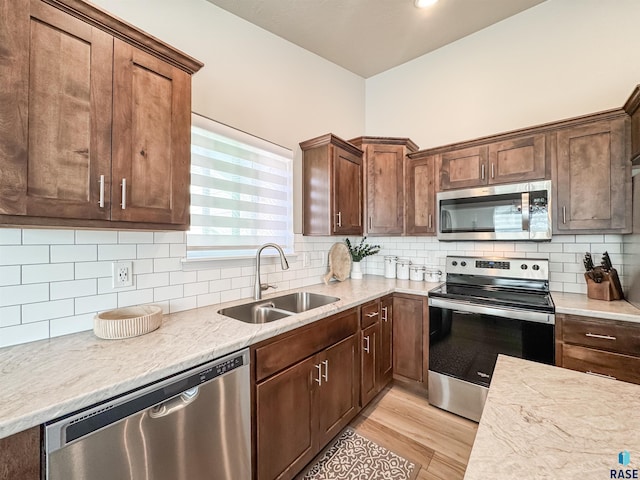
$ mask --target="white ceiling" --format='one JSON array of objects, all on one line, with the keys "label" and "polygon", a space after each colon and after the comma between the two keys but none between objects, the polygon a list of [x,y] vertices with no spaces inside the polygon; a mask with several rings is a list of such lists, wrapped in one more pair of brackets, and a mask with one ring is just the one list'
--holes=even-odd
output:
[{"label": "white ceiling", "polygon": [[414,7],[413,0],[207,0],[212,3],[301,47],[312,52],[365,78],[372,76],[418,57],[541,3],[546,0],[441,0],[432,7],[420,10]]}]

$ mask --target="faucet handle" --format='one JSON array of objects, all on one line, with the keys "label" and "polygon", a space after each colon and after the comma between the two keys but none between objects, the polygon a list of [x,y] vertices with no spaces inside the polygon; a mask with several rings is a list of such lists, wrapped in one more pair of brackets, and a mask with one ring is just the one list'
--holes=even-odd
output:
[{"label": "faucet handle", "polygon": [[277,285],[266,284],[262,284],[260,285],[261,291],[264,291],[270,288],[276,289],[278,288]]}]

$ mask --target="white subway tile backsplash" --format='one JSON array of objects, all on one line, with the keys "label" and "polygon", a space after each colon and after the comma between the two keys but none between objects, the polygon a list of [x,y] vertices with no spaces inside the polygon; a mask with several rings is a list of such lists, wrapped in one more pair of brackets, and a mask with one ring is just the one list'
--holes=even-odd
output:
[{"label": "white subway tile backsplash", "polygon": [[177,271],[175,272],[170,272],[170,284],[172,285],[177,284],[181,284],[192,283],[197,281],[197,272],[193,271],[187,271],[189,272],[181,271]]},{"label": "white subway tile backsplash", "polygon": [[214,270],[209,269],[207,270],[203,270],[197,271],[197,281],[200,282],[204,281],[219,280],[221,277],[219,268]]},{"label": "white subway tile backsplash", "polygon": [[58,318],[74,315],[74,303],[73,299],[66,299],[53,301],[28,304],[22,305],[22,323],[27,323]]},{"label": "white subway tile backsplash", "polygon": [[148,304],[153,303],[154,299],[153,294],[153,288],[147,288],[149,289],[138,290],[126,292],[118,293],[118,307],[120,308],[130,306]]},{"label": "white subway tile backsplash", "polygon": [[197,308],[197,299],[194,295],[194,297],[188,297],[173,299],[169,301],[169,309],[170,313],[173,313],[190,309]]},{"label": "white subway tile backsplash", "polygon": [[76,315],[92,312],[98,312],[112,309],[118,307],[117,298],[117,294],[113,293],[113,294],[98,295],[76,298],[75,301],[75,311]]},{"label": "white subway tile backsplash", "polygon": [[102,230],[79,230],[75,232],[75,244],[118,244],[118,231]]},{"label": "white subway tile backsplash", "polygon": [[36,302],[45,301],[49,300],[49,283],[40,283],[38,284],[24,285],[0,287],[0,307],[4,306],[17,305]]},{"label": "white subway tile backsplash", "polygon": [[567,253],[576,253],[583,254],[588,251],[590,251],[591,246],[587,243],[579,243],[569,244],[567,243],[563,245],[563,251]]},{"label": "white subway tile backsplash", "polygon": [[221,303],[220,296],[220,292],[216,292],[212,293],[202,294],[197,296],[197,307],[203,307],[211,305]]},{"label": "white subway tile backsplash", "polygon": [[154,288],[154,302],[157,302],[165,300],[170,300],[179,298],[183,297],[184,293],[183,289],[183,285],[174,285],[176,286],[160,287]]},{"label": "white subway tile backsplash", "polygon": [[222,280],[218,280],[209,282],[209,290],[210,292],[214,292],[225,291],[231,289],[231,279],[220,279]]},{"label": "white subway tile backsplash", "polygon": [[170,244],[170,256],[173,257],[177,257],[182,258],[186,257],[186,244],[177,244],[173,243],[175,244]]},{"label": "white subway tile backsplash", "polygon": [[178,258],[161,258],[157,259],[154,259],[153,264],[154,262],[154,268],[153,266],[155,272],[159,272],[180,271],[182,268],[182,261]]},{"label": "white subway tile backsplash", "polygon": [[228,302],[238,300],[242,298],[243,298],[242,292],[239,290],[226,290],[221,292],[220,293],[220,301],[224,303],[224,302]]},{"label": "white subway tile backsplash", "polygon": [[577,275],[574,273],[568,273],[550,272],[550,281],[556,282],[571,283],[577,283]]},{"label": "white subway tile backsplash", "polygon": [[[84,279],[106,277],[112,277],[112,262],[108,261],[102,262],[85,262],[75,263],[75,280]],[[135,265],[134,270],[135,272]]]},{"label": "white subway tile backsplash", "polygon": [[49,263],[49,246],[0,246],[0,265],[15,265],[34,264]]},{"label": "white subway tile backsplash", "polygon": [[0,245],[20,245],[22,242],[22,229],[0,228]]},{"label": "white subway tile backsplash", "polygon": [[157,273],[137,275],[136,280],[137,288],[142,289],[169,286],[169,272],[160,272]]},{"label": "white subway tile backsplash", "polygon": [[[15,306],[4,307],[0,307],[0,328],[10,326],[17,325],[21,323],[21,305],[13,305]],[[2,334],[2,330],[0,329],[0,337]]]},{"label": "white subway tile backsplash", "polygon": [[587,294],[587,289],[586,282],[581,284],[579,283],[564,283],[564,292],[570,293],[574,293]]},{"label": "white subway tile backsplash", "polygon": [[141,259],[164,258],[169,257],[170,248],[169,244],[154,244],[150,245],[137,245],[137,258]]},{"label": "white subway tile backsplash", "polygon": [[85,279],[80,280],[51,283],[50,287],[51,293],[51,300],[70,298],[95,295],[97,292],[97,279]]},{"label": "white subway tile backsplash", "polygon": [[68,317],[51,320],[50,325],[50,336],[55,337],[93,329],[93,325],[94,313],[90,313],[86,314],[78,315]]},{"label": "white subway tile backsplash", "polygon": [[18,264],[13,266],[6,266],[0,267],[0,286],[17,285],[21,283],[21,268]]},{"label": "white subway tile backsplash", "polygon": [[103,277],[97,279],[97,291],[98,295],[110,293],[117,293],[127,291],[131,291],[136,289],[135,276],[132,286],[122,287],[113,287],[113,279],[110,277]]},{"label": "white subway tile backsplash", "polygon": [[154,232],[124,231],[119,231],[118,234],[118,243],[123,244],[149,244],[154,242]]},{"label": "white subway tile backsplash", "polygon": [[74,263],[62,263],[60,264],[27,265],[22,266],[22,284],[40,283],[62,281],[74,279]]},{"label": "white subway tile backsplash", "polygon": [[181,231],[174,232],[154,232],[154,243],[185,243],[185,233]]},{"label": "white subway tile backsplash", "polygon": [[133,274],[142,274],[153,273],[153,259],[141,259],[133,261],[132,270],[133,268]]},{"label": "white subway tile backsplash", "polygon": [[97,260],[97,245],[55,245],[51,247],[51,263],[66,262],[89,262]]},{"label": "white subway tile backsplash", "polygon": [[[248,277],[237,277],[231,279],[231,289],[239,289],[251,286],[253,282],[252,278]],[[275,273],[267,276],[266,280],[267,283],[272,284],[282,282],[282,275],[277,275],[279,274]],[[277,280],[277,276],[281,277]],[[263,284],[265,281],[265,279],[263,279]],[[273,280],[271,277],[274,276]]]},{"label": "white subway tile backsplash", "polygon": [[22,244],[25,245],[31,244],[36,245],[73,244],[75,243],[75,236],[73,230],[35,229],[24,229],[22,237]]},{"label": "white subway tile backsplash", "polygon": [[136,259],[136,244],[128,245],[98,245],[98,260],[118,260]]},{"label": "white subway tile backsplash", "polygon": [[[228,279],[241,276],[242,274],[241,268],[225,268],[220,270],[220,278],[224,279]],[[261,273],[269,273],[275,271],[275,266],[271,264],[266,264],[261,267]]]},{"label": "white subway tile backsplash", "polygon": [[209,282],[199,282],[197,283],[189,283],[184,285],[184,296],[196,296],[205,294],[209,292]]},{"label": "white subway tile backsplash", "polygon": [[0,330],[0,348],[13,345],[35,341],[49,338],[49,321],[44,321],[42,322],[38,322],[5,327]]}]

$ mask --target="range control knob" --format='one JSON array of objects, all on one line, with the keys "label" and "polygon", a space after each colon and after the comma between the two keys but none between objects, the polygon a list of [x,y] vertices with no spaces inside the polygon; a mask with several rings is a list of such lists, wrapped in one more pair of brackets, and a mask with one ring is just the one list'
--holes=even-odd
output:
[{"label": "range control knob", "polygon": [[457,266],[458,262],[454,260],[452,262],[452,266]]},{"label": "range control knob", "polygon": [[538,271],[540,268],[541,267],[537,264],[534,264],[532,267],[532,268],[534,271]]},{"label": "range control knob", "polygon": [[521,264],[521,267],[519,267],[523,270],[529,269],[527,268],[529,267],[525,264]]},{"label": "range control knob", "polygon": [[461,264],[462,267],[465,267],[467,265],[466,261],[462,261]]}]

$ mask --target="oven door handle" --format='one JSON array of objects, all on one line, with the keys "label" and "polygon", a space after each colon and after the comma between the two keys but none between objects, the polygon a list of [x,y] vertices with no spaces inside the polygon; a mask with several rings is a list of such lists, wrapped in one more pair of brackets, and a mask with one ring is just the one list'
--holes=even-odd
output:
[{"label": "oven door handle", "polygon": [[475,304],[470,302],[439,298],[434,298],[430,297],[428,301],[429,306],[445,309],[455,310],[460,312],[481,314],[526,321],[549,324],[555,324],[555,315],[543,312],[516,310],[503,307],[493,307]]}]

